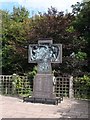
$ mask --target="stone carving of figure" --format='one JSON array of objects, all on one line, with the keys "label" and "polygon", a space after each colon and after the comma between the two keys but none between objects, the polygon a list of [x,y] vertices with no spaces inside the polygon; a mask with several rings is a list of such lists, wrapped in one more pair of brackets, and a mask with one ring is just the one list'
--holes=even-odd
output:
[{"label": "stone carving of figure", "polygon": [[43,61],[54,61],[58,58],[57,57],[58,52],[57,54],[58,51],[56,47],[54,46],[43,45],[39,46],[36,46],[36,48],[32,50],[33,54],[32,56],[32,60]]},{"label": "stone carving of figure", "polygon": [[33,50],[33,54],[34,53],[32,57],[32,59],[39,60],[47,60],[48,59],[48,55],[49,49],[47,45],[42,45],[44,46],[37,46],[36,49]]}]

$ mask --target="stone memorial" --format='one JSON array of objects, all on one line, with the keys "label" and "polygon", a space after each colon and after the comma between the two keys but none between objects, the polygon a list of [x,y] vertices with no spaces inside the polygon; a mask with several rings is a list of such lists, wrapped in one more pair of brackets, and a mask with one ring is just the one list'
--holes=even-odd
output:
[{"label": "stone memorial", "polygon": [[62,45],[60,44],[53,44],[53,41],[50,39],[44,39],[46,40],[42,39],[44,40],[38,40],[38,44],[31,44],[29,45],[29,49],[28,51],[29,55],[28,62],[31,63],[37,63],[37,73],[33,81],[34,82],[33,85],[33,93],[32,97],[24,99],[26,101],[28,100],[32,102],[52,103],[56,103],[57,101],[56,97],[53,91],[53,79],[54,75],[52,73],[51,63],[61,63],[62,61]]}]

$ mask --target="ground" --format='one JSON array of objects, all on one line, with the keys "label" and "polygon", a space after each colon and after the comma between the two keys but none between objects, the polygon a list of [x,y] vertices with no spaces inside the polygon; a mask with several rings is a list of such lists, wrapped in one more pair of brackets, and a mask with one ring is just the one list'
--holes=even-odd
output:
[{"label": "ground", "polygon": [[78,100],[66,98],[64,98],[62,102],[57,105],[51,105],[36,103],[31,103],[23,102],[22,99],[17,98],[13,97],[1,96],[0,103],[0,108],[2,112],[0,112],[0,118],[88,118],[89,111],[88,106],[88,101],[86,100]]}]

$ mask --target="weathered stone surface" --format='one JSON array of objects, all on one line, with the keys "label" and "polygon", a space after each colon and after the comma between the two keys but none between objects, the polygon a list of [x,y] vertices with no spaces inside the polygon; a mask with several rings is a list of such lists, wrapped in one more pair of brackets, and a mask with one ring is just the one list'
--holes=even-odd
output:
[{"label": "weathered stone surface", "polygon": [[51,104],[54,100],[58,101],[54,98],[56,98],[54,94],[53,87],[53,76],[52,72],[51,63],[61,63],[62,61],[62,45],[60,44],[52,44],[53,42],[50,38],[50,40],[39,40],[38,43],[39,44],[29,45],[29,63],[38,63],[37,75],[35,77],[33,81],[34,81],[33,84],[34,84],[33,87],[33,94],[31,100],[34,98],[38,101],[38,98],[42,99],[41,100],[41,102],[43,98],[45,98],[50,102],[51,100]]},{"label": "weathered stone surface", "polygon": [[52,98],[50,99],[55,98],[55,96],[53,92],[53,75],[51,74],[37,74],[35,77],[34,81],[33,92],[33,97],[40,98]]}]

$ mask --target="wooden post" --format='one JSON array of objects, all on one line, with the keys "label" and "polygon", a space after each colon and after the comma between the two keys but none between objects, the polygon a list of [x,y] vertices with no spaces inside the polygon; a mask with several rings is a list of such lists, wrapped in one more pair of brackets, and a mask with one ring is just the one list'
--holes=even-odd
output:
[{"label": "wooden post", "polygon": [[73,98],[74,97],[73,94],[74,96],[73,91],[73,76],[70,76],[69,83],[69,98]]}]

